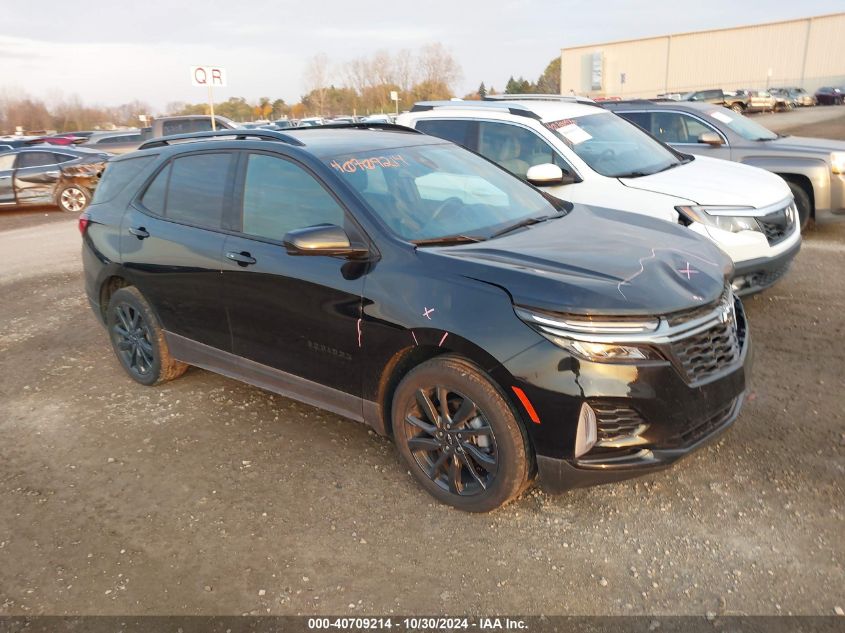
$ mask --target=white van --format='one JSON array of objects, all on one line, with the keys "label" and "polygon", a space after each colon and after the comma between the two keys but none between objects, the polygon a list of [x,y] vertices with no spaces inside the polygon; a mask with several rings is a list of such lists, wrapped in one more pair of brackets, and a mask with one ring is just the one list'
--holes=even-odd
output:
[{"label": "white van", "polygon": [[684,154],[665,145],[632,124],[587,100],[573,97],[513,96],[479,101],[421,102],[397,119],[397,123],[464,145],[560,199],[643,214],[682,224],[714,241],[735,261],[734,289],[739,294],[750,294],[770,286],[783,276],[800,247],[801,235],[792,193],[784,180],[768,171],[727,161]]}]

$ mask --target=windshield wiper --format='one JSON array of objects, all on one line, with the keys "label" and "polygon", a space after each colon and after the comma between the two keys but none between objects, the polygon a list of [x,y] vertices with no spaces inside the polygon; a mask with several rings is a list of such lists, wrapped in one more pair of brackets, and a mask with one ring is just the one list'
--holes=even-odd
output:
[{"label": "windshield wiper", "polygon": [[648,173],[640,171],[632,171],[627,173],[617,174],[612,177],[621,178],[636,178],[651,175],[652,171]]},{"label": "windshield wiper", "polygon": [[563,217],[564,214],[555,214],[553,215],[538,217],[529,217],[506,227],[492,234],[489,239],[492,239],[511,232],[518,229],[540,223],[551,219]]},{"label": "windshield wiper", "polygon": [[415,240],[411,242],[417,246],[453,245],[454,244],[473,243],[483,241],[484,238],[467,235],[458,234],[454,235],[451,235]]}]

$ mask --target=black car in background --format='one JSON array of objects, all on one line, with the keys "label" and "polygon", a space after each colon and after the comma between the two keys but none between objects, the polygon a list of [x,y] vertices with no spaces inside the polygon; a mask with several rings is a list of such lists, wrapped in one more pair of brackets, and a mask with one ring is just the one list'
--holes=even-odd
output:
[{"label": "black car in background", "polygon": [[[607,209],[566,203],[546,195],[471,151],[397,125],[355,124],[283,131],[230,130],[150,140],[137,152],[110,161],[90,208],[80,216],[86,291],[95,315],[107,328],[116,357],[131,379],[148,386],[178,377],[193,364],[369,424],[379,433],[392,436],[415,479],[437,499],[468,511],[490,511],[520,494],[538,474],[543,483],[557,490],[626,478],[663,468],[725,430],[738,416],[746,386],[749,338],[742,307],[729,288],[730,261],[716,246],[679,225]],[[563,178],[559,169],[543,179]]]},{"label": "black car in background", "polygon": [[0,154],[0,209],[34,206],[57,206],[64,211],[79,213],[87,207],[109,154],[61,146],[43,145],[31,147],[16,148]]},{"label": "black car in background", "polygon": [[821,87],[816,91],[815,96],[818,105],[842,105],[845,101],[845,90],[840,87]]}]

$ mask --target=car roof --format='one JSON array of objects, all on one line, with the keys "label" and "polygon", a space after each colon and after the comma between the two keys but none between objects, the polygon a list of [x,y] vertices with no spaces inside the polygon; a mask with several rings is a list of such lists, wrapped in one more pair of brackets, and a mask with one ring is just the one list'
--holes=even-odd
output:
[{"label": "car roof", "polygon": [[[212,148],[238,149],[244,143],[250,143],[250,149],[263,146],[269,148],[268,142],[304,151],[319,158],[325,158],[359,152],[363,153],[383,150],[388,152],[411,146],[449,144],[449,142],[439,138],[428,136],[410,128],[385,124],[376,124],[380,127],[369,127],[365,124],[339,124],[304,128],[290,128],[280,131],[239,129],[181,135],[151,139],[141,146],[141,153],[165,153],[169,155]],[[243,135],[242,139],[225,137]],[[138,155],[134,152],[125,156]]]},{"label": "car roof", "polygon": [[569,99],[564,97],[557,99],[499,99],[487,101],[437,101],[419,102],[413,107],[412,112],[419,112],[428,110],[447,111],[498,111],[538,119],[545,122],[556,121],[563,118],[593,114],[601,111],[601,106],[597,104]]},{"label": "car roof", "polygon": [[701,102],[683,101],[667,99],[657,99],[653,100],[643,99],[635,100],[608,102],[603,102],[603,107],[610,110],[663,109],[677,109],[699,111],[711,111],[722,106],[716,104]]},{"label": "car roof", "polygon": [[[39,144],[23,146],[13,148],[9,153],[19,153],[29,151],[47,151],[60,154],[77,155],[78,157],[102,154],[105,152],[77,146],[58,145],[49,143],[43,143]],[[0,140],[0,144],[4,143]]]}]

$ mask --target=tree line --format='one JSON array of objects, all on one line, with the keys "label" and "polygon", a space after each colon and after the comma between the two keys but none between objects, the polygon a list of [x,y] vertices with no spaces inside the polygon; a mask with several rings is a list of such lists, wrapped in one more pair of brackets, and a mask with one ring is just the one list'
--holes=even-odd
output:
[{"label": "tree line", "polygon": [[139,123],[138,114],[149,114],[152,110],[148,104],[137,100],[117,106],[111,107],[84,104],[78,96],[48,100],[49,102],[28,96],[11,96],[7,94],[0,94],[0,133],[13,134],[18,126],[27,131],[108,129],[114,126],[126,126],[137,127]]},{"label": "tree line", "polygon": [[[299,119],[308,116],[366,115],[376,113],[393,112],[397,105],[389,97],[394,90],[399,96],[398,109],[405,110],[418,101],[449,99],[455,96],[455,85],[462,76],[461,66],[441,43],[432,43],[414,51],[407,49],[394,51],[380,50],[370,55],[335,64],[324,54],[314,55],[306,65],[302,80],[307,91],[297,103],[289,104],[280,98],[262,97],[252,103],[243,97],[232,97],[214,105],[215,113],[237,121],[272,120],[286,117]],[[0,133],[12,133],[18,125],[25,130],[53,130],[62,131],[109,128],[113,126],[140,126],[138,115],[152,113],[150,105],[138,100],[115,107],[84,105],[78,96],[48,101],[22,96],[0,95]],[[535,82],[511,76],[503,90],[505,94],[539,93],[560,94],[560,57],[555,57]],[[169,102],[164,110],[168,115],[208,114],[208,103]],[[483,80],[476,91],[463,95],[463,99],[480,99],[498,92],[494,86],[487,87]]]}]

